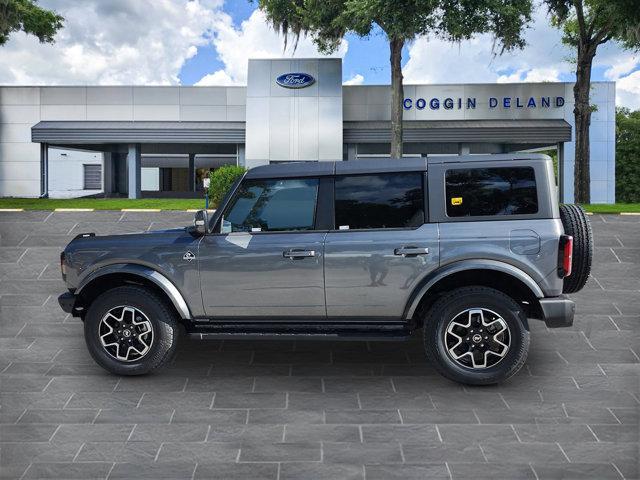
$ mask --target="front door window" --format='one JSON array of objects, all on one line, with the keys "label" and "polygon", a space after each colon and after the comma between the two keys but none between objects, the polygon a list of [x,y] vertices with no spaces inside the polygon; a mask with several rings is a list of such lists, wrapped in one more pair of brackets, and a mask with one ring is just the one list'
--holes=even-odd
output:
[{"label": "front door window", "polygon": [[299,231],[313,230],[315,225],[315,216],[318,188],[318,179],[278,179],[274,180],[249,180],[242,183],[237,192],[234,200],[224,217],[221,233],[240,232]]}]

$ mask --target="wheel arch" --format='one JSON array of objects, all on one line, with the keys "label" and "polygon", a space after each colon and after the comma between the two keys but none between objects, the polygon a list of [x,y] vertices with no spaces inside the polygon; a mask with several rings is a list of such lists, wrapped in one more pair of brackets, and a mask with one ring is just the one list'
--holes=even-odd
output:
[{"label": "wheel arch", "polygon": [[430,275],[414,290],[405,309],[404,320],[421,320],[415,316],[426,310],[442,293],[452,289],[466,286],[477,285],[493,288],[506,294],[520,302],[526,302],[527,308],[527,315],[536,318],[542,318],[542,314],[538,299],[544,297],[543,291],[534,279],[524,271],[512,265],[497,261],[488,260],[480,261],[465,261],[457,262],[444,266]]},{"label": "wheel arch", "polygon": [[152,289],[168,300],[173,307],[177,315],[182,319],[192,319],[188,305],[184,297],[175,285],[163,274],[151,268],[136,264],[115,264],[100,268],[86,277],[76,289],[75,294],[88,306],[99,294],[107,289],[128,284],[137,284],[146,286]]}]

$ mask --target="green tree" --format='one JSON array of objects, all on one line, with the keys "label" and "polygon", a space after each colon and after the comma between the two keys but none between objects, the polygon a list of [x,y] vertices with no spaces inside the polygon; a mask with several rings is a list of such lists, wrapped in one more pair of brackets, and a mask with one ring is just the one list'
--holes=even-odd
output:
[{"label": "green tree", "polygon": [[210,173],[210,182],[208,191],[208,195],[210,200],[210,206],[213,208],[217,208],[227,192],[236,180],[244,174],[246,170],[244,167],[232,165],[227,165],[221,167]]},{"label": "green tree", "polygon": [[610,41],[615,41],[625,48],[637,50],[640,46],[640,5],[637,0],[544,0],[552,16],[552,22],[563,30],[563,42],[576,50],[576,82],[574,87],[575,147],[574,196],[575,203],[590,203],[590,169],[589,127],[591,118],[592,108],[589,100],[592,64],[599,46]]},{"label": "green tree", "polygon": [[13,32],[22,31],[28,34],[36,36],[41,43],[53,43],[55,34],[63,25],[64,18],[55,12],[43,8],[37,5],[37,0],[0,0],[0,46],[6,44]]},{"label": "green tree", "polygon": [[397,158],[402,157],[403,76],[401,66],[403,47],[418,36],[434,36],[456,43],[482,33],[491,33],[494,37],[494,51],[498,53],[515,48],[523,48],[524,42],[521,33],[531,16],[531,0],[279,0],[258,0],[259,6],[273,26],[285,35],[285,48],[287,43],[287,35],[292,34],[296,43],[301,35],[308,34],[323,53],[333,52],[347,33],[352,32],[359,36],[369,36],[378,25],[389,41],[390,53],[392,97],[391,118],[391,156]]},{"label": "green tree", "polygon": [[635,203],[640,202],[640,110],[631,112],[628,108],[618,108],[616,114],[616,201],[626,203]]}]

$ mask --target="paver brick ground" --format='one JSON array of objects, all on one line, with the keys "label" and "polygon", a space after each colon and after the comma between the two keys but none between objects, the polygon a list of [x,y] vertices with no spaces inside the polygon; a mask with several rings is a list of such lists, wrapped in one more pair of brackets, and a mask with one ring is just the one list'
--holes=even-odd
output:
[{"label": "paver brick ground", "polygon": [[572,329],[549,330],[541,322],[531,322],[532,347],[524,370],[502,385],[482,388],[463,387],[438,376],[424,358],[419,335],[405,343],[191,341],[182,337],[176,359],[168,368],[147,377],[117,378],[96,367],[85,348],[80,321],[59,310],[56,296],[65,290],[59,275],[59,252],[78,232],[119,233],[187,225],[193,217],[189,212],[94,212],[90,213],[8,212],[0,214],[0,478],[147,478],[296,479],[531,478],[630,479],[639,477],[640,349],[640,217],[591,216],[596,242],[594,272],[585,289],[575,296],[578,316]]}]

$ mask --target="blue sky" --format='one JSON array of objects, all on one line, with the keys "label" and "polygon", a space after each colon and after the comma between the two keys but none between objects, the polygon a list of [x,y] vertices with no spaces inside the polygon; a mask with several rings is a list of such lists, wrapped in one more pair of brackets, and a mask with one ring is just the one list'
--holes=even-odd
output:
[{"label": "blue sky", "polygon": [[[248,58],[271,58],[292,55],[291,51],[283,52],[283,38],[271,29],[255,3],[240,0],[39,0],[43,6],[54,9],[65,17],[65,27],[56,35],[55,44],[40,44],[35,37],[17,31],[0,51],[0,85],[176,85],[246,85]],[[403,49],[403,72],[406,84],[572,81],[575,67],[568,59],[573,53],[562,44],[560,32],[551,26],[543,8],[536,8],[531,25],[525,32],[526,48],[497,57],[492,54],[492,37],[484,34],[456,45],[434,38],[418,38]],[[335,55],[343,58],[343,80],[351,84],[390,84],[389,49],[385,36],[377,29],[367,39],[348,34]],[[640,54],[625,51],[612,41],[598,49],[591,79],[615,81],[618,104],[640,109]],[[313,57],[320,55],[309,39],[301,38],[296,56]]]},{"label": "blue sky", "polygon": [[[390,80],[390,69],[388,55],[388,45],[385,37],[380,29],[376,29],[371,36],[363,38],[350,34],[345,37],[348,42],[348,50],[343,60],[343,80],[346,81],[358,74],[364,76],[362,84],[388,84]],[[187,85],[194,84],[207,74],[224,68],[224,64],[220,59],[214,45],[207,45],[199,48],[197,54],[186,61],[179,73],[181,83]],[[257,3],[246,0],[225,1],[223,10],[231,16],[235,28],[240,29],[242,22],[248,20],[253,12],[257,7]],[[605,73],[608,67],[596,66],[593,70],[592,77],[594,81],[606,80]],[[575,78],[572,72],[560,71],[557,76],[559,81],[571,81]],[[502,75],[513,75],[518,69],[514,67],[507,67],[496,71]],[[409,48],[405,47],[403,54],[403,67],[409,61]]]},{"label": "blue sky", "polygon": [[[351,34],[347,35],[346,39],[349,43],[349,49],[343,61],[343,80],[345,81],[357,74],[364,75],[364,84],[386,84],[390,82],[390,70],[388,54],[388,45],[383,33],[379,28],[371,36],[364,38]],[[181,82],[186,85],[195,83],[205,75],[213,71],[224,68],[224,64],[219,59],[215,48],[210,45],[198,49],[197,55],[186,62],[179,74]],[[257,7],[257,3],[246,0],[225,1],[224,11],[230,15],[236,28],[240,28],[242,22],[248,19]],[[406,47],[403,53],[403,65],[407,63],[408,57]]]}]

